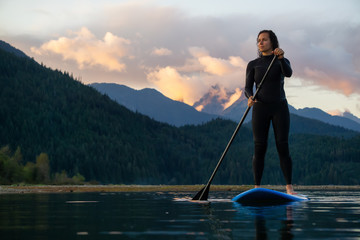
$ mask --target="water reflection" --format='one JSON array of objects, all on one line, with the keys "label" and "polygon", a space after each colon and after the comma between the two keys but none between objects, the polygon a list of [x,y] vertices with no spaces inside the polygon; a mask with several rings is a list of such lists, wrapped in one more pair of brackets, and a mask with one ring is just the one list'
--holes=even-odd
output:
[{"label": "water reflection", "polygon": [[289,205],[290,206],[286,206],[286,220],[284,220],[282,221],[283,225],[283,227],[281,230],[281,239],[293,239],[294,235],[293,235],[292,231],[291,231],[294,225],[293,214],[293,206]]},{"label": "water reflection", "polygon": [[[272,239],[274,238],[268,236],[270,232],[279,232],[279,239],[290,240],[294,238],[292,231],[294,224],[293,212],[295,207],[300,205],[300,203],[290,203],[286,205],[272,206],[244,206],[238,203],[234,203],[234,205],[237,210],[239,215],[236,217],[243,217],[244,213],[250,215],[254,218],[255,234],[255,239],[259,240]],[[267,219],[271,224],[271,226],[267,226]],[[274,229],[275,225],[278,229]],[[279,224],[276,223],[277,220]]]},{"label": "water reflection", "polygon": [[211,202],[206,203],[208,204],[204,204],[200,205],[204,213],[207,217],[207,223],[208,221],[210,227],[209,228],[211,232],[211,236],[212,236],[217,239],[231,239],[231,228],[230,228],[226,226],[228,222],[223,220],[219,217],[217,216],[216,212],[216,208],[212,206]]},{"label": "water reflection", "polygon": [[0,233],[1,239],[97,239],[195,239],[203,240],[208,239],[354,239],[360,239],[360,193],[321,192],[308,194],[313,198],[310,202],[279,206],[255,207],[242,205],[231,201],[233,193],[219,193],[213,194],[209,202],[201,203],[195,203],[185,199],[188,195],[192,197],[193,193],[127,193],[45,194],[0,195]]},{"label": "water reflection", "polygon": [[[232,208],[224,208],[225,201],[217,199],[210,199],[210,202],[198,204],[199,207],[206,217],[203,221],[208,223],[209,226],[211,239],[255,239],[259,240],[274,239],[290,240],[294,238],[293,227],[294,229],[294,208],[304,207],[305,203],[290,203],[286,205],[268,206],[263,207],[259,206],[245,206],[235,202],[231,202]],[[226,201],[228,206],[229,201]]]},{"label": "water reflection", "polygon": [[[286,218],[281,220],[281,216],[278,221],[282,224],[280,224],[280,229],[278,230],[280,234],[280,239],[288,240],[293,239],[294,235],[291,231],[294,225],[294,222],[292,214],[293,214],[293,206],[289,205],[287,206],[283,206],[286,210]],[[262,207],[258,207],[256,216],[255,216],[256,238],[254,238],[258,240],[265,239],[263,240],[268,239],[268,235],[267,232],[269,231],[266,226],[266,215],[262,215],[263,209],[260,208]],[[276,208],[275,211],[276,211],[280,210]]]}]

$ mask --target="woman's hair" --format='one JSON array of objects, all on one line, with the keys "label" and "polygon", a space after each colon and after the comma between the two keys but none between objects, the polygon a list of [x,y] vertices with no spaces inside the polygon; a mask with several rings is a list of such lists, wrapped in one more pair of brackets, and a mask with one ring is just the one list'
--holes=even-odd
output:
[{"label": "woman's hair", "polygon": [[[258,39],[258,38],[260,34],[264,33],[268,33],[269,35],[270,40],[272,45],[273,50],[279,47],[279,43],[276,35],[272,30],[263,30],[261,31],[260,31],[256,40],[257,43]],[[258,49],[258,54],[260,58],[262,55],[262,54]]]}]

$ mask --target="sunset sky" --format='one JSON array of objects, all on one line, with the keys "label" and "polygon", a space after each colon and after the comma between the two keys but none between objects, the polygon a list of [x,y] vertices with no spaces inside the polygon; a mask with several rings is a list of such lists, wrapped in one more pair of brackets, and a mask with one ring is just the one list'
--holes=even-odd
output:
[{"label": "sunset sky", "polygon": [[0,38],[23,51],[31,57],[49,67],[69,72],[86,84],[96,82],[108,82],[122,84],[138,89],[148,87],[157,89],[165,95],[175,100],[180,100],[191,105],[216,85],[224,92],[233,92],[232,101],[241,93],[240,89],[244,87],[246,64],[257,56],[256,39],[259,30],[271,29],[277,34],[280,44],[291,63],[294,72],[292,77],[286,80],[286,92],[289,103],[296,108],[316,107],[332,114],[340,114],[346,110],[360,118],[360,0],[315,0],[292,1],[288,0],[259,1],[249,0],[136,0],[132,1],[120,0],[63,0],[59,1],[39,0],[0,0]]}]

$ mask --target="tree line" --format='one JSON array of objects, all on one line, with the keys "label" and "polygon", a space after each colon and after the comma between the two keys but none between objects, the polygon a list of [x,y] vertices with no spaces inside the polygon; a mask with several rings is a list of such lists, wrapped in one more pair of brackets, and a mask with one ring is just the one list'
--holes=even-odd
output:
[{"label": "tree line", "polygon": [[23,161],[23,157],[19,146],[13,153],[9,147],[10,146],[5,146],[0,149],[0,184],[28,183],[29,184],[83,184],[85,179],[82,175],[78,173],[70,178],[64,169],[61,173],[56,173],[52,174],[50,170],[49,159],[48,155],[45,153],[40,153],[36,158],[36,162],[27,162],[24,166]]}]

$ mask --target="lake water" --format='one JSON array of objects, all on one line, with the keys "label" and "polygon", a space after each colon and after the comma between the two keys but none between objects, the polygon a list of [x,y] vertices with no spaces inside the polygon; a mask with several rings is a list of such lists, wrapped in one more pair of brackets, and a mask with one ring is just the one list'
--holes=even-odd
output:
[{"label": "lake water", "polygon": [[311,201],[282,206],[266,207],[247,207],[230,201],[238,193],[230,192],[210,192],[210,198],[208,203],[191,202],[186,199],[192,197],[195,193],[162,193],[158,192],[142,193],[78,193],[56,194],[0,194],[0,239],[59,239],[63,240],[74,239],[197,239],[201,240],[210,239],[350,239],[360,239],[360,191],[310,191],[301,193],[309,196]]}]

